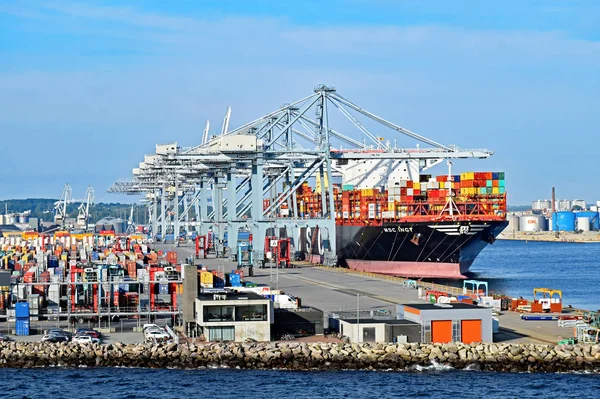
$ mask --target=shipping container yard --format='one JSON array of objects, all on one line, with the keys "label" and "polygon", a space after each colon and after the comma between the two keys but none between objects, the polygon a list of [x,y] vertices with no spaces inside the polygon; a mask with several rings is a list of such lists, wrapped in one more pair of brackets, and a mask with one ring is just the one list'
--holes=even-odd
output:
[{"label": "shipping container yard", "polygon": [[[74,326],[89,325],[112,330],[123,320],[139,327],[142,323],[162,319],[172,325],[179,323],[182,310],[182,274],[181,263],[175,251],[157,251],[152,249],[144,235],[116,235],[112,232],[73,234],[66,231],[60,231],[53,234],[24,233],[20,236],[0,237],[0,320],[13,325],[17,335],[29,335],[30,326],[39,331],[45,326]],[[212,288],[240,285],[240,271],[235,270],[230,273],[223,270],[206,271],[198,269],[196,277],[203,287]]]}]

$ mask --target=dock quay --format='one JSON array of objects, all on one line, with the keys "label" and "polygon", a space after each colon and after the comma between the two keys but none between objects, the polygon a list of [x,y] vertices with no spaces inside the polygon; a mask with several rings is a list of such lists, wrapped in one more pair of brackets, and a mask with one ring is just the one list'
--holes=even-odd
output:
[{"label": "dock quay", "polygon": [[[359,308],[360,312],[372,312],[376,314],[385,314],[395,318],[396,305],[400,303],[425,303],[418,296],[418,289],[409,280],[398,277],[336,267],[317,266],[304,262],[296,262],[293,268],[266,268],[254,270],[254,276],[246,278],[254,283],[268,285],[273,289],[282,290],[286,293],[302,299],[302,305],[321,309],[325,314],[340,313],[351,314]],[[521,320],[521,313],[512,311],[503,311],[498,314],[500,332],[494,335],[494,342],[536,344],[555,344],[564,339],[573,337],[573,327],[559,327],[558,321]],[[221,266],[226,270],[236,269],[236,264],[225,259],[208,258],[196,261],[211,270]],[[427,282],[418,282],[419,287],[451,293],[458,295],[462,294],[462,289],[455,287]],[[191,255],[192,248],[183,246],[176,249],[181,260]],[[565,309],[565,314],[577,314],[577,310]]]}]

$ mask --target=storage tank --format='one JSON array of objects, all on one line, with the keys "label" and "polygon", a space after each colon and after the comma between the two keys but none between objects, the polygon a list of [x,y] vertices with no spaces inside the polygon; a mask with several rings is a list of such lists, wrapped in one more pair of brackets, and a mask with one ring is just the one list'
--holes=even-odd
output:
[{"label": "storage tank", "polygon": [[520,231],[520,227],[519,222],[520,224],[520,218],[518,215],[510,214],[507,217],[508,225],[505,230],[506,232],[519,231]]},{"label": "storage tank", "polygon": [[[585,217],[589,218],[590,225],[590,229],[596,231],[600,230],[600,217],[598,212],[596,211],[583,211],[581,212],[576,212],[576,215],[577,219],[582,218],[580,217]],[[582,228],[577,227],[580,229]]]},{"label": "storage tank", "polygon": [[574,212],[560,211],[562,212],[557,212],[553,214],[553,227],[554,231],[571,231],[569,232],[575,231],[575,224],[576,220]]},{"label": "storage tank", "polygon": [[29,216],[25,215],[20,215],[19,218],[19,222],[20,224],[24,224],[29,223]]},{"label": "storage tank", "polygon": [[571,211],[572,207],[571,202],[570,200],[560,200],[558,201],[557,202],[557,211]]},{"label": "storage tank", "polygon": [[548,231],[554,231],[554,227],[552,221],[552,217],[549,217],[546,221],[548,227]]},{"label": "storage tank", "polygon": [[519,226],[520,224],[520,231],[527,232],[536,232],[545,230],[545,218],[540,215],[527,215],[525,216],[521,216]]},{"label": "storage tank", "polygon": [[580,231],[586,232],[590,231],[590,219],[589,217],[585,217],[577,216],[576,221],[577,219],[577,230],[582,230]]},{"label": "storage tank", "polygon": [[16,215],[11,215],[10,218],[10,224],[14,224],[18,223],[18,216]]}]

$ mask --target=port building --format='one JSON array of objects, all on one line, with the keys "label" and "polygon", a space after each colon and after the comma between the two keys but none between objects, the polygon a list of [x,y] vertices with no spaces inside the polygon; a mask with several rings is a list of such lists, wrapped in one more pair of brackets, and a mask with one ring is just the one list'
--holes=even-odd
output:
[{"label": "port building", "polygon": [[482,342],[493,342],[492,309],[463,303],[439,304],[403,304],[397,305],[397,318],[411,321],[421,325],[421,343],[438,343],[461,342],[465,343]]}]

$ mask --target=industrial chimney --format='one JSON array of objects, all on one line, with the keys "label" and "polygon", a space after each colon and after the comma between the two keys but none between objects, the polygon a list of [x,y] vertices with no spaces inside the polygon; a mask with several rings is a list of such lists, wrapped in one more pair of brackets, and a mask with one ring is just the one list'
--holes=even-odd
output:
[{"label": "industrial chimney", "polygon": [[552,213],[555,213],[556,211],[556,201],[555,192],[555,188],[553,185],[552,190]]}]

